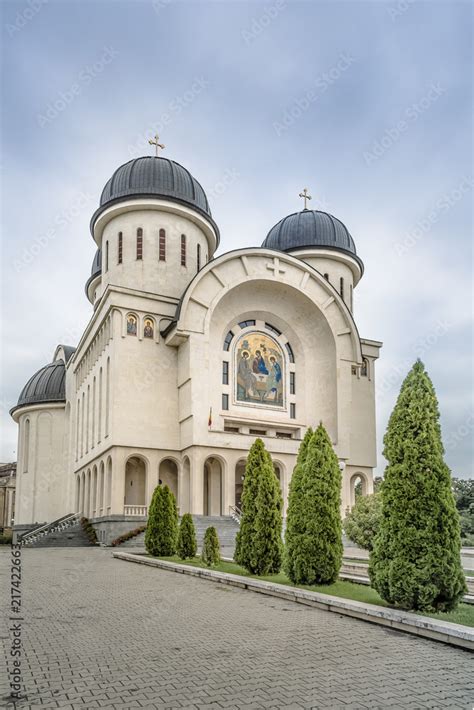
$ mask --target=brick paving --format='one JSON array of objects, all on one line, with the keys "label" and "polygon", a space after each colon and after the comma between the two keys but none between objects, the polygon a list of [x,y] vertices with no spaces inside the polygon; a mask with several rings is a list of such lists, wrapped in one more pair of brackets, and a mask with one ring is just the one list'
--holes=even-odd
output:
[{"label": "brick paving", "polygon": [[[107,549],[27,549],[23,551],[23,675],[28,697],[14,705],[8,703],[8,682],[1,668],[0,708],[126,708],[325,708],[472,708],[474,699],[474,656],[463,650],[378,627],[357,620],[189,577],[114,560]],[[0,550],[1,586],[9,592],[9,550]],[[7,653],[10,644],[3,626],[1,637]],[[10,613],[3,593],[1,611]]]}]

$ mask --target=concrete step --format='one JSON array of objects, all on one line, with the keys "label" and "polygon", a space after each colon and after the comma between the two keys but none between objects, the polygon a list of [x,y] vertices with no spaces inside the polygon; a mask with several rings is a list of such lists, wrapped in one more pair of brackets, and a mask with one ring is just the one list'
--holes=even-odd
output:
[{"label": "concrete step", "polygon": [[[232,518],[221,516],[193,516],[196,531],[196,535],[198,547],[202,547],[204,537],[206,529],[211,526],[216,528],[221,547],[234,549],[235,545],[235,539],[239,526]],[[127,548],[144,548],[145,533],[140,533],[139,535],[126,541],[120,545],[120,549]]]},{"label": "concrete step", "polygon": [[88,547],[92,544],[84,531],[80,523],[78,523],[64,530],[60,531],[52,532],[42,537],[28,545],[28,548],[65,547]]}]

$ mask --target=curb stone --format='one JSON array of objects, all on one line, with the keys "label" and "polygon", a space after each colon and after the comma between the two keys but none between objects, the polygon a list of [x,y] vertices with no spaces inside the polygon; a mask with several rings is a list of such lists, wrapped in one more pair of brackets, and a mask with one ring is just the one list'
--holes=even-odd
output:
[{"label": "curb stone", "polygon": [[365,603],[251,578],[147,557],[143,555],[120,552],[113,552],[112,556],[117,559],[202,578],[214,582],[237,587],[330,611],[426,638],[474,651],[474,629],[461,625],[443,621],[396,609]]}]

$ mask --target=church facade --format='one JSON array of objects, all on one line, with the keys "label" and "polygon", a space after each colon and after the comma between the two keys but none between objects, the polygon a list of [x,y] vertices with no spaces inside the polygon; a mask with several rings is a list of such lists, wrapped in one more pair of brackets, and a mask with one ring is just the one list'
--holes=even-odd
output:
[{"label": "church facade", "polygon": [[97,251],[85,291],[94,311],[77,347],[58,345],[52,361],[30,378],[11,413],[19,428],[15,529],[20,531],[76,511],[91,519],[104,542],[144,521],[154,488],[161,482],[174,490],[180,512],[211,516],[232,516],[239,509],[246,455],[256,436],[262,438],[273,459],[285,503],[298,448],[307,428],[322,421],[331,437],[343,472],[341,515],[353,505],[355,483],[361,480],[363,492],[372,492],[376,457],[374,373],[381,342],[360,338],[353,314],[353,293],[364,272],[351,235],[339,219],[320,211],[306,208],[277,222],[260,246],[236,250],[214,257],[221,238],[202,186],[184,167],[163,157],[141,157],[120,166],[106,184],[90,227]]}]

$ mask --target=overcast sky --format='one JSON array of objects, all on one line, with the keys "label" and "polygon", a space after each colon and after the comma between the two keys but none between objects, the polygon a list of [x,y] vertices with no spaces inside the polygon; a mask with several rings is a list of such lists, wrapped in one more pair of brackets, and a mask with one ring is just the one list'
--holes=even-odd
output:
[{"label": "overcast sky", "polygon": [[[92,312],[83,290],[95,251],[88,225],[104,184],[118,166],[136,156],[152,154],[146,140],[158,130],[167,155],[188,167],[206,189],[222,238],[219,253],[240,247],[260,245],[274,222],[302,207],[298,194],[306,185],[313,196],[311,207],[330,211],[347,225],[367,270],[355,293],[355,315],[361,336],[385,342],[376,369],[378,436],[379,446],[402,380],[418,355],[424,361],[437,390],[448,463],[456,476],[471,477],[473,428],[472,365],[472,157],[471,124],[472,43],[470,2],[329,2],[276,0],[272,2],[88,1],[1,2],[3,53],[2,197],[3,203],[2,436],[1,461],[16,459],[16,426],[8,415],[28,377],[50,360],[58,343],[75,345]],[[385,464],[379,454],[379,473]]]}]

